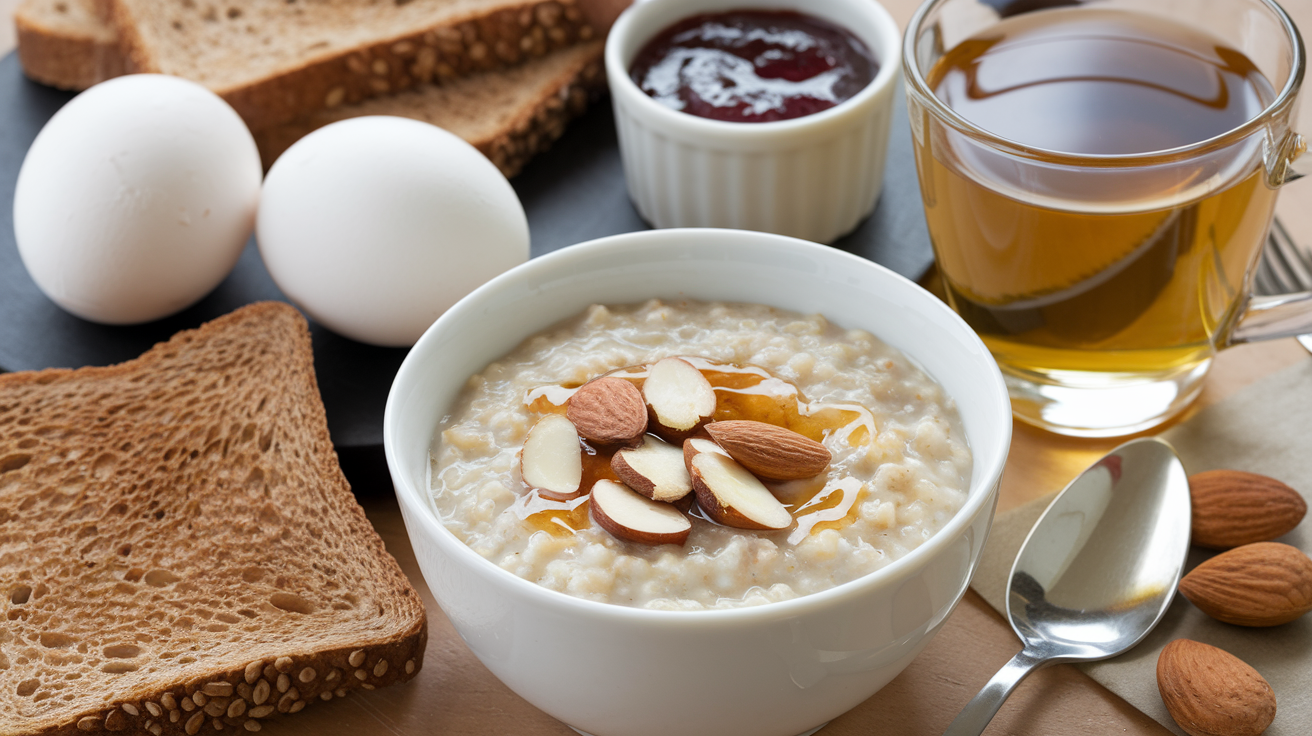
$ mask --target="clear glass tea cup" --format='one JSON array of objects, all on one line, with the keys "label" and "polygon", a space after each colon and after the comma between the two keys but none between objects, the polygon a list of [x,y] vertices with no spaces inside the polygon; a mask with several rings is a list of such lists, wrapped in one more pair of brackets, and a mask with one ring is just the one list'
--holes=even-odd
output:
[{"label": "clear glass tea cup", "polygon": [[[1016,418],[1052,431],[1075,436],[1115,436],[1147,429],[1177,414],[1197,395],[1216,351],[1233,344],[1312,331],[1312,294],[1252,297],[1252,274],[1270,225],[1278,188],[1296,177],[1290,165],[1306,147],[1294,129],[1295,103],[1305,69],[1304,44],[1293,22],[1275,2],[1257,0],[930,0],[917,11],[904,38],[904,70],[918,172],[931,237],[948,302],[980,334],[1005,373]],[[1174,32],[1183,24],[1220,42],[1209,47],[1229,73],[1237,50],[1251,62],[1253,112],[1216,134],[1157,147],[1154,130],[1137,122],[1079,133],[1079,104],[1088,100],[1055,97],[1072,114],[1070,126],[1027,127],[1029,107],[1004,108],[987,126],[972,120],[973,104],[994,94],[1043,91],[1026,80],[1062,78],[1065,60],[1043,56],[1024,34],[1067,33],[1075,48],[1105,51],[1108,75],[1152,57],[1153,69],[1174,63],[1154,34]],[[1213,107],[1239,99],[1203,74],[1180,72],[1180,89],[1167,91]],[[977,58],[985,53],[1016,54],[1006,75]],[[1062,148],[1076,134],[1087,136],[1088,149]],[[945,96],[957,102],[957,110],[934,91],[941,80]],[[959,66],[956,88],[944,81]],[[1121,137],[1105,145],[1105,134]],[[1164,133],[1187,135],[1178,127]]]}]

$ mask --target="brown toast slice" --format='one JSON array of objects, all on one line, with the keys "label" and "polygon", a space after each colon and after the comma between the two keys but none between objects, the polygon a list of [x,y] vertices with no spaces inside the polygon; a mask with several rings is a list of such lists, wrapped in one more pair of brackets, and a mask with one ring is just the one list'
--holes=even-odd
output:
[{"label": "brown toast slice", "polygon": [[62,89],[81,90],[105,80],[125,73],[125,61],[118,48],[118,36],[112,26],[99,15],[93,0],[24,0],[14,11],[19,58],[26,74],[33,80]]},{"label": "brown toast slice", "polygon": [[568,122],[582,112],[606,85],[602,65],[603,41],[593,41],[557,51],[529,64],[503,70],[477,74],[438,85],[425,85],[416,89],[326,111],[288,123],[255,132],[255,138],[266,168],[293,143],[319,127],[347,118],[371,115],[394,115],[424,121],[445,129],[471,143],[494,163],[506,176],[514,176],[532,156],[545,149],[562,135]]},{"label": "brown toast slice", "polygon": [[358,506],[336,462],[314,376],[309,334],[303,317],[286,303],[252,304],[158,345],[138,358],[115,366],[0,375],[0,662],[0,733],[11,735],[120,731],[157,736],[215,731],[216,723],[239,732],[260,730],[260,723],[314,703],[410,679],[422,664],[427,633],[424,606]]},{"label": "brown toast slice", "polygon": [[[449,130],[474,145],[508,176],[514,176],[528,160],[559,138],[570,119],[580,114],[605,87],[602,60],[603,41],[593,41],[571,46],[513,68],[471,74],[439,85],[425,84],[408,91],[316,113],[288,123],[254,131],[266,169],[289,146],[304,135],[331,122],[360,115],[396,115],[426,121]],[[26,73],[35,80],[65,89],[82,89],[123,72],[124,66],[113,27],[98,16],[94,0],[24,0],[14,14],[19,33],[19,54]]]},{"label": "brown toast slice", "polygon": [[263,129],[319,111],[403,90],[426,82],[443,81],[477,72],[509,67],[558,49],[604,35],[588,19],[594,5],[609,5],[613,0],[340,0],[327,4],[310,0],[110,0],[110,15],[132,70],[173,74],[202,83],[230,102],[252,129]]}]

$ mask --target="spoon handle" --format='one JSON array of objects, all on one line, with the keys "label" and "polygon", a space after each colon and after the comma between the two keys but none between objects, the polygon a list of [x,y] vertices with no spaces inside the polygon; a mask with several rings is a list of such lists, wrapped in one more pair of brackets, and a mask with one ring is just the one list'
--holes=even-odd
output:
[{"label": "spoon handle", "polygon": [[1021,681],[1034,670],[1050,662],[1050,658],[1036,655],[1031,649],[1027,648],[1018,653],[998,671],[976,696],[967,704],[945,731],[944,736],[979,736],[990,722],[1003,703]]}]

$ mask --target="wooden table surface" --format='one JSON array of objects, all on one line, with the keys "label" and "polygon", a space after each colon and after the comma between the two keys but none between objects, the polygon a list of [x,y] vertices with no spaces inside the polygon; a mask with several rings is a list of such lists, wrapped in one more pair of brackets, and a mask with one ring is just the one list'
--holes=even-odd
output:
[{"label": "wooden table surface", "polygon": [[[387,733],[414,736],[421,734],[570,734],[574,733],[514,695],[477,661],[455,633],[423,584],[385,473],[355,488],[372,522],[426,601],[430,617],[430,642],[424,669],[412,683],[317,705],[293,718],[267,724],[265,734],[326,734]],[[925,736],[941,733],[958,711],[1021,646],[1005,621],[971,591],[932,642],[904,673],[862,705],[832,722],[823,732],[827,736],[878,734]],[[997,716],[985,734],[1062,736],[1066,734],[1169,734],[1162,727],[1069,665],[1041,670],[1022,684]],[[1060,488],[1097,457],[1122,440],[1069,440],[1017,423],[998,508],[1009,509]],[[1309,356],[1292,339],[1235,348],[1221,354],[1193,411],[1222,399],[1259,378]],[[1284,191],[1278,211],[1298,241],[1312,241],[1312,183],[1295,183]],[[1301,27],[1312,28],[1312,0],[1285,0],[1282,4]],[[913,0],[883,0],[886,7],[904,28],[918,3]],[[0,55],[13,45],[12,24],[0,21]],[[1312,125],[1312,95],[1303,94],[1300,119]],[[0,0],[0,18],[7,18],[18,0]]]}]

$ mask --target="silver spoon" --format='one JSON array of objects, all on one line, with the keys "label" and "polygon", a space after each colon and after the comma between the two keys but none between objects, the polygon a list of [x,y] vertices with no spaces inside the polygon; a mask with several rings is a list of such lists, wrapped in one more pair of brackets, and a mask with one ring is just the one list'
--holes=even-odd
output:
[{"label": "silver spoon", "polygon": [[1135,646],[1153,629],[1170,605],[1182,572],[1189,546],[1191,505],[1186,474],[1172,447],[1163,441],[1151,438],[1127,442],[1109,453],[1070,483],[1043,514],[1023,544],[1011,572],[1007,602],[1009,620],[1025,647],[986,684],[949,726],[944,736],[979,736],[1020,681],[1039,667],[1062,662],[1098,660],[1113,657]]}]

